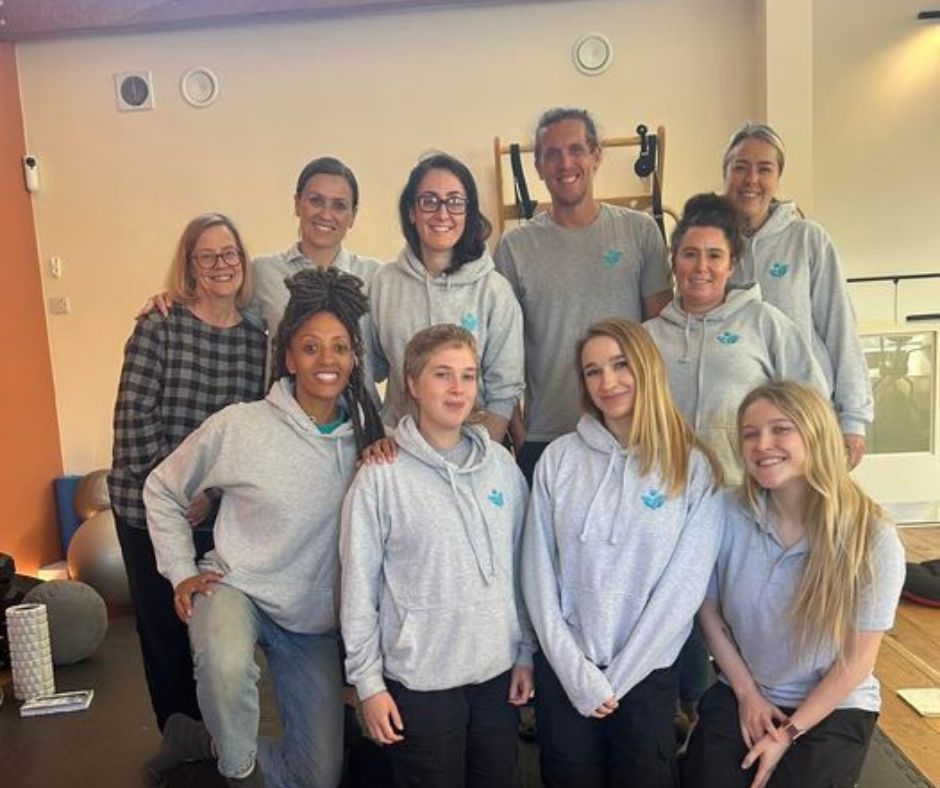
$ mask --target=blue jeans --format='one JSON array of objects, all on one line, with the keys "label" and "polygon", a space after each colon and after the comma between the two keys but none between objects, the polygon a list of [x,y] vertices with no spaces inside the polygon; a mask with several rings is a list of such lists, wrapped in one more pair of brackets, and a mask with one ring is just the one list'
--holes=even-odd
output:
[{"label": "blue jeans", "polygon": [[[269,788],[336,788],[341,778],[343,750],[343,704],[338,635],[314,635],[291,632],[278,625],[243,592],[221,583],[214,585],[212,596],[196,595],[189,630],[192,643],[199,704],[219,757],[218,768],[223,776],[237,778],[250,774],[256,758]],[[256,644],[265,653],[284,737],[258,741],[259,699],[257,684],[261,672],[253,656]]]}]

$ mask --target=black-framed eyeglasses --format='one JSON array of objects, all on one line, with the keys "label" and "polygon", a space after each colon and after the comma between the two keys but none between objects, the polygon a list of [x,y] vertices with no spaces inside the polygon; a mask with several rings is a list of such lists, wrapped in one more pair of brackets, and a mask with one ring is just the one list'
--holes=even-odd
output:
[{"label": "black-framed eyeglasses", "polygon": [[192,259],[200,269],[209,270],[215,268],[219,261],[230,267],[235,267],[241,264],[241,251],[235,248],[228,248],[220,252],[210,252],[206,251],[197,253],[192,255]]},{"label": "black-framed eyeglasses", "polygon": [[461,215],[466,213],[468,202],[467,196],[455,193],[442,197],[432,192],[424,192],[417,195],[415,199],[416,208],[424,213],[436,213],[442,205],[446,208],[447,212],[452,215]]}]

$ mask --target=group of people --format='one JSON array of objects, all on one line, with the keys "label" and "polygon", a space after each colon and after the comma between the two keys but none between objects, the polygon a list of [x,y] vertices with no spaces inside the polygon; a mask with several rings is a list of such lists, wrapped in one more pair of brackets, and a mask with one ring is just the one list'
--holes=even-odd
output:
[{"label": "group of people", "polygon": [[[592,184],[603,155],[594,120],[583,109],[544,112],[535,132],[535,165],[552,198],[548,211],[506,233],[489,256],[489,228],[471,171],[447,153],[424,157],[411,172],[398,203],[405,248],[386,266],[343,248],[360,202],[356,177],[337,159],[319,158],[303,168],[293,197],[300,239],[285,253],[251,259],[234,224],[219,213],[194,218],[180,238],[165,296],[139,320],[127,345],[117,399],[111,491],[150,692],[164,744],[143,771],[147,785],[162,785],[183,760],[213,759],[230,786],[337,786],[343,774],[344,682],[353,688],[363,732],[379,745],[396,786],[512,786],[516,761],[518,709],[534,698],[542,780],[548,788],[619,785],[676,786],[679,776],[673,719],[679,696],[697,718],[680,777],[689,786],[851,785],[858,776],[880,703],[872,668],[882,634],[892,623],[904,570],[903,551],[888,518],[848,476],[864,453],[864,429],[872,414],[871,390],[839,264],[827,235],[775,195],[786,157],[779,137],[765,124],[745,124],[732,138],[724,158],[725,194],[692,197],[667,246],[650,216],[597,201]],[[265,652],[283,735],[259,739],[257,645]],[[720,680],[707,687],[708,652]]]}]

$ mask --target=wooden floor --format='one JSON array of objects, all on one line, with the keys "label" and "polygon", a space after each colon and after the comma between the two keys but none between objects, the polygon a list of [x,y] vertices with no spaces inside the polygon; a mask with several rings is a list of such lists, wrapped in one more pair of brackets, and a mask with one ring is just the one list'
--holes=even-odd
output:
[{"label": "wooden floor", "polygon": [[[898,689],[917,687],[940,687],[940,610],[902,600],[897,613],[895,627],[884,638],[875,671],[882,685],[882,710],[879,722],[881,729],[933,786],[940,786],[940,718],[923,718],[895,693]],[[901,527],[899,531],[909,562],[940,558],[940,524],[929,527]]]}]

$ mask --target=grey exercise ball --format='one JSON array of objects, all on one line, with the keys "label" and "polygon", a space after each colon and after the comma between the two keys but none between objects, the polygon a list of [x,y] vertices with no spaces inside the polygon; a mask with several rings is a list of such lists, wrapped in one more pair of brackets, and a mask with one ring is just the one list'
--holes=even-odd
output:
[{"label": "grey exercise ball", "polygon": [[91,472],[80,479],[73,496],[73,508],[80,521],[85,521],[98,512],[111,508],[110,497],[107,481],[109,470],[104,469]]},{"label": "grey exercise ball", "polygon": [[114,519],[111,510],[104,510],[95,514],[80,525],[68,545],[67,562],[70,578],[84,582],[93,587],[104,599],[107,604],[126,606],[130,604],[130,595],[125,567],[115,528]]},{"label": "grey exercise ball", "polygon": [[81,582],[69,580],[51,580],[35,587],[26,594],[24,602],[46,604],[53,663],[58,666],[76,663],[89,656],[97,649],[106,634],[108,622],[106,605],[101,596],[90,586]]}]

